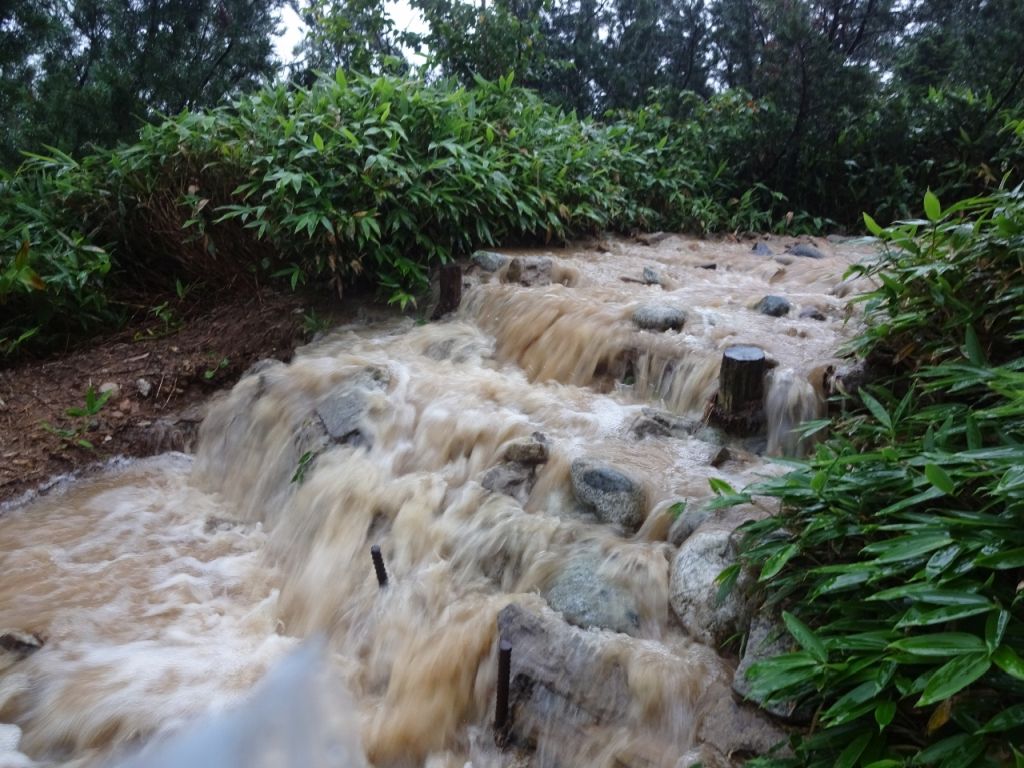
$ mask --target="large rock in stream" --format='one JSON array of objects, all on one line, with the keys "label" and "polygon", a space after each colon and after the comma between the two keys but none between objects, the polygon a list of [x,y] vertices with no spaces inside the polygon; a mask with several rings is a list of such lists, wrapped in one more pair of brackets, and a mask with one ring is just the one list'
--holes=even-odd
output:
[{"label": "large rock in stream", "polygon": [[[571,627],[556,615],[511,604],[498,615],[499,636],[512,644],[508,742],[521,749],[536,750],[529,764],[544,768],[567,768],[596,763],[643,768],[668,768],[681,764],[679,759],[703,760],[708,767],[733,765],[731,757],[765,753],[785,738],[785,733],[754,708],[735,701],[728,685],[728,671],[709,649],[694,645],[675,654],[659,644]],[[650,677],[657,679],[651,691]]]},{"label": "large rock in stream", "polygon": [[638,329],[660,332],[682,329],[685,323],[686,315],[682,309],[668,304],[645,304],[636,308],[632,315],[632,321]]},{"label": "large rock in stream", "polygon": [[635,533],[644,521],[647,512],[646,495],[641,484],[625,473],[605,463],[579,457],[571,463],[570,472],[573,491],[577,499],[593,511],[601,521],[620,526],[629,533]]},{"label": "large rock in stream", "polygon": [[509,257],[499,253],[483,250],[478,250],[473,253],[470,260],[486,272],[497,272],[510,261]]},{"label": "large rock in stream", "polygon": [[719,586],[716,580],[720,573],[734,562],[736,553],[733,538],[733,529],[739,523],[734,521],[724,525],[720,520],[711,519],[698,526],[683,542],[672,563],[670,577],[670,604],[686,632],[697,641],[716,647],[738,631],[748,614],[749,607],[742,583],[736,585],[730,593],[720,600],[718,596]]},{"label": "large rock in stream", "polygon": [[635,596],[631,591],[611,582],[601,571],[602,558],[596,554],[576,556],[569,561],[544,594],[551,608],[561,613],[568,622],[584,629],[594,627],[632,635],[640,630],[640,619]]}]

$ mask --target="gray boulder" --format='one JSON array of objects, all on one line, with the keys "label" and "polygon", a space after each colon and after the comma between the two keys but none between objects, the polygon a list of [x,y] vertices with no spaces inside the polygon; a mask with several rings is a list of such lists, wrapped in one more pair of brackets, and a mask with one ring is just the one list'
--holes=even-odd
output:
[{"label": "gray boulder", "polygon": [[751,249],[754,254],[759,255],[765,256],[769,256],[773,255],[773,251],[766,243],[762,242],[758,242]]},{"label": "gray boulder", "polygon": [[646,494],[639,483],[624,473],[606,464],[579,457],[571,463],[570,472],[573,491],[578,500],[593,510],[601,521],[618,525],[631,534],[640,528],[646,516]]},{"label": "gray boulder", "polygon": [[718,597],[719,586],[716,580],[720,573],[735,561],[730,528],[711,524],[699,527],[682,544],[672,563],[670,578],[670,604],[686,632],[698,642],[717,647],[736,632],[747,610],[747,603],[741,584],[737,584],[730,593],[720,601]]},{"label": "gray boulder", "polygon": [[787,248],[786,253],[805,258],[820,259],[824,258],[824,254],[814,246],[809,244],[800,243]]},{"label": "gray boulder", "polygon": [[544,256],[530,256],[526,257],[514,257],[509,263],[504,276],[505,283],[517,283],[524,286],[541,286],[551,284],[554,264],[553,258]]},{"label": "gray boulder", "polygon": [[471,261],[483,270],[489,272],[496,272],[506,265],[509,261],[509,257],[499,253],[483,250],[478,250],[472,254]]},{"label": "gray boulder", "polygon": [[333,392],[331,397],[320,404],[316,411],[327,434],[333,442],[345,444],[364,444],[368,440],[362,428],[362,418],[367,408],[367,395],[365,390],[353,387]]},{"label": "gray boulder", "polygon": [[685,312],[677,307],[661,304],[648,304],[637,307],[633,312],[632,321],[640,329],[662,332],[670,330],[678,330],[682,328],[686,319]]},{"label": "gray boulder", "polygon": [[599,572],[602,560],[597,554],[573,557],[543,595],[553,609],[563,614],[566,621],[584,629],[594,627],[635,635],[641,626],[635,598],[630,591],[612,583]]},{"label": "gray boulder", "polygon": [[382,369],[368,369],[337,387],[317,405],[316,413],[332,441],[342,443],[359,442],[368,444],[369,438],[362,426],[363,416],[367,410],[369,396],[373,391],[382,389],[388,381],[387,372]]},{"label": "gray boulder", "polygon": [[372,395],[385,389],[391,379],[387,369],[369,366],[344,380],[328,393],[317,405],[312,416],[301,424],[297,437],[296,444],[300,455],[307,451],[316,453],[332,444],[372,447],[373,436],[366,421]]},{"label": "gray boulder", "polygon": [[644,284],[651,285],[661,285],[661,279],[659,273],[652,267],[646,265],[643,269],[642,277]]},{"label": "gray boulder", "polygon": [[788,300],[782,297],[773,295],[769,295],[762,298],[754,308],[762,314],[774,317],[781,317],[789,313],[791,306]]}]

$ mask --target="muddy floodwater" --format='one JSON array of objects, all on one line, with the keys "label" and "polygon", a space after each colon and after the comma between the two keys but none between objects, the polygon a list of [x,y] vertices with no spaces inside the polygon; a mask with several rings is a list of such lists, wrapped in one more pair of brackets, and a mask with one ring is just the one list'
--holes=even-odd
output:
[{"label": "muddy floodwater", "polygon": [[[849,265],[870,255],[862,245],[816,242],[822,258],[783,253],[790,240],[766,239],[770,254],[752,251],[752,242],[713,242],[670,236],[647,245],[625,240],[567,249],[508,252],[467,264],[460,310],[436,323],[394,318],[338,328],[298,352],[290,364],[265,361],[208,406],[195,455],[169,454],[117,466],[3,510],[0,526],[0,765],[277,766],[673,766],[734,764],[785,736],[784,726],[744,703],[731,688],[745,609],[715,602],[712,579],[729,559],[731,530],[743,520],[772,512],[757,503],[723,513],[705,510],[715,478],[737,488],[785,468],[770,459],[807,450],[794,429],[824,415],[828,372],[842,364],[837,351],[860,327],[853,297],[862,286],[842,279]],[[743,343],[766,353],[763,431],[733,438],[704,421],[724,349]],[[512,644],[510,724],[494,738],[498,642]],[[381,589],[369,556],[379,545],[389,582]]]}]

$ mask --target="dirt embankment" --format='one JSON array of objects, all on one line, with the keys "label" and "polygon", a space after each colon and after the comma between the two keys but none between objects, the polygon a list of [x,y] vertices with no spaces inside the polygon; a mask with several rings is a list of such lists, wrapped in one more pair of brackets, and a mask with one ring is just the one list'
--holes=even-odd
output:
[{"label": "dirt embankment", "polygon": [[[201,405],[215,390],[232,385],[249,365],[261,358],[290,359],[294,347],[304,340],[304,308],[310,304],[297,294],[266,291],[227,298],[214,308],[177,323],[148,322],[42,361],[28,361],[0,371],[0,502],[7,501],[55,476],[95,465],[117,455],[142,456],[166,450],[189,448],[201,417]],[[102,391],[113,390],[101,405]]]}]

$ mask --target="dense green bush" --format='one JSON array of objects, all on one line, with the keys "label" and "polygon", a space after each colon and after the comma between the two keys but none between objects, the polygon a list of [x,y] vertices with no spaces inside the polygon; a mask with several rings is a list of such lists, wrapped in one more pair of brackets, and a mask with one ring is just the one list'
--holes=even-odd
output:
[{"label": "dense green bush", "polygon": [[24,345],[32,345],[43,328],[47,337],[82,332],[114,320],[106,297],[105,280],[111,265],[109,254],[97,232],[83,227],[83,222],[68,214],[68,199],[80,177],[76,165],[69,157],[62,157],[58,163],[36,159],[27,161],[23,173],[13,177],[0,172],[0,358],[13,354]]},{"label": "dense green bush", "polygon": [[935,195],[925,197],[926,219],[883,229],[866,216],[867,226],[880,237],[886,248],[878,263],[857,269],[878,279],[879,288],[865,297],[868,326],[857,347],[894,373],[889,380],[860,393],[861,407],[848,411],[813,457],[783,477],[748,488],[745,492],[780,499],[780,514],[745,527],[741,562],[757,571],[768,609],[781,611],[798,649],[755,665],[750,673],[754,699],[796,701],[813,716],[812,732],[795,740],[795,757],[758,761],[771,766],[946,766],[1024,766],[1024,662],[1018,652],[1024,647],[1024,248],[1024,192],[1019,188],[987,198],[971,199],[942,211]]},{"label": "dense green bush", "polygon": [[726,229],[766,229],[784,221],[784,200],[759,185],[741,186],[729,163],[757,115],[738,94],[691,102],[687,121],[670,120],[657,106],[619,114],[605,123],[577,119],[511,83],[511,77],[465,89],[394,77],[346,76],[340,72],[307,88],[280,86],[259,91],[223,108],[181,115],[144,128],[137,143],[74,160],[65,154],[32,158],[3,183],[0,204],[2,229],[0,301],[6,302],[0,342],[7,354],[28,334],[41,344],[70,331],[109,321],[108,307],[122,287],[171,286],[176,278],[221,283],[251,276],[285,278],[293,287],[307,283],[340,289],[356,280],[368,280],[404,306],[424,284],[429,268],[482,246],[512,241],[557,241],[597,230],[667,229],[705,232]]}]

